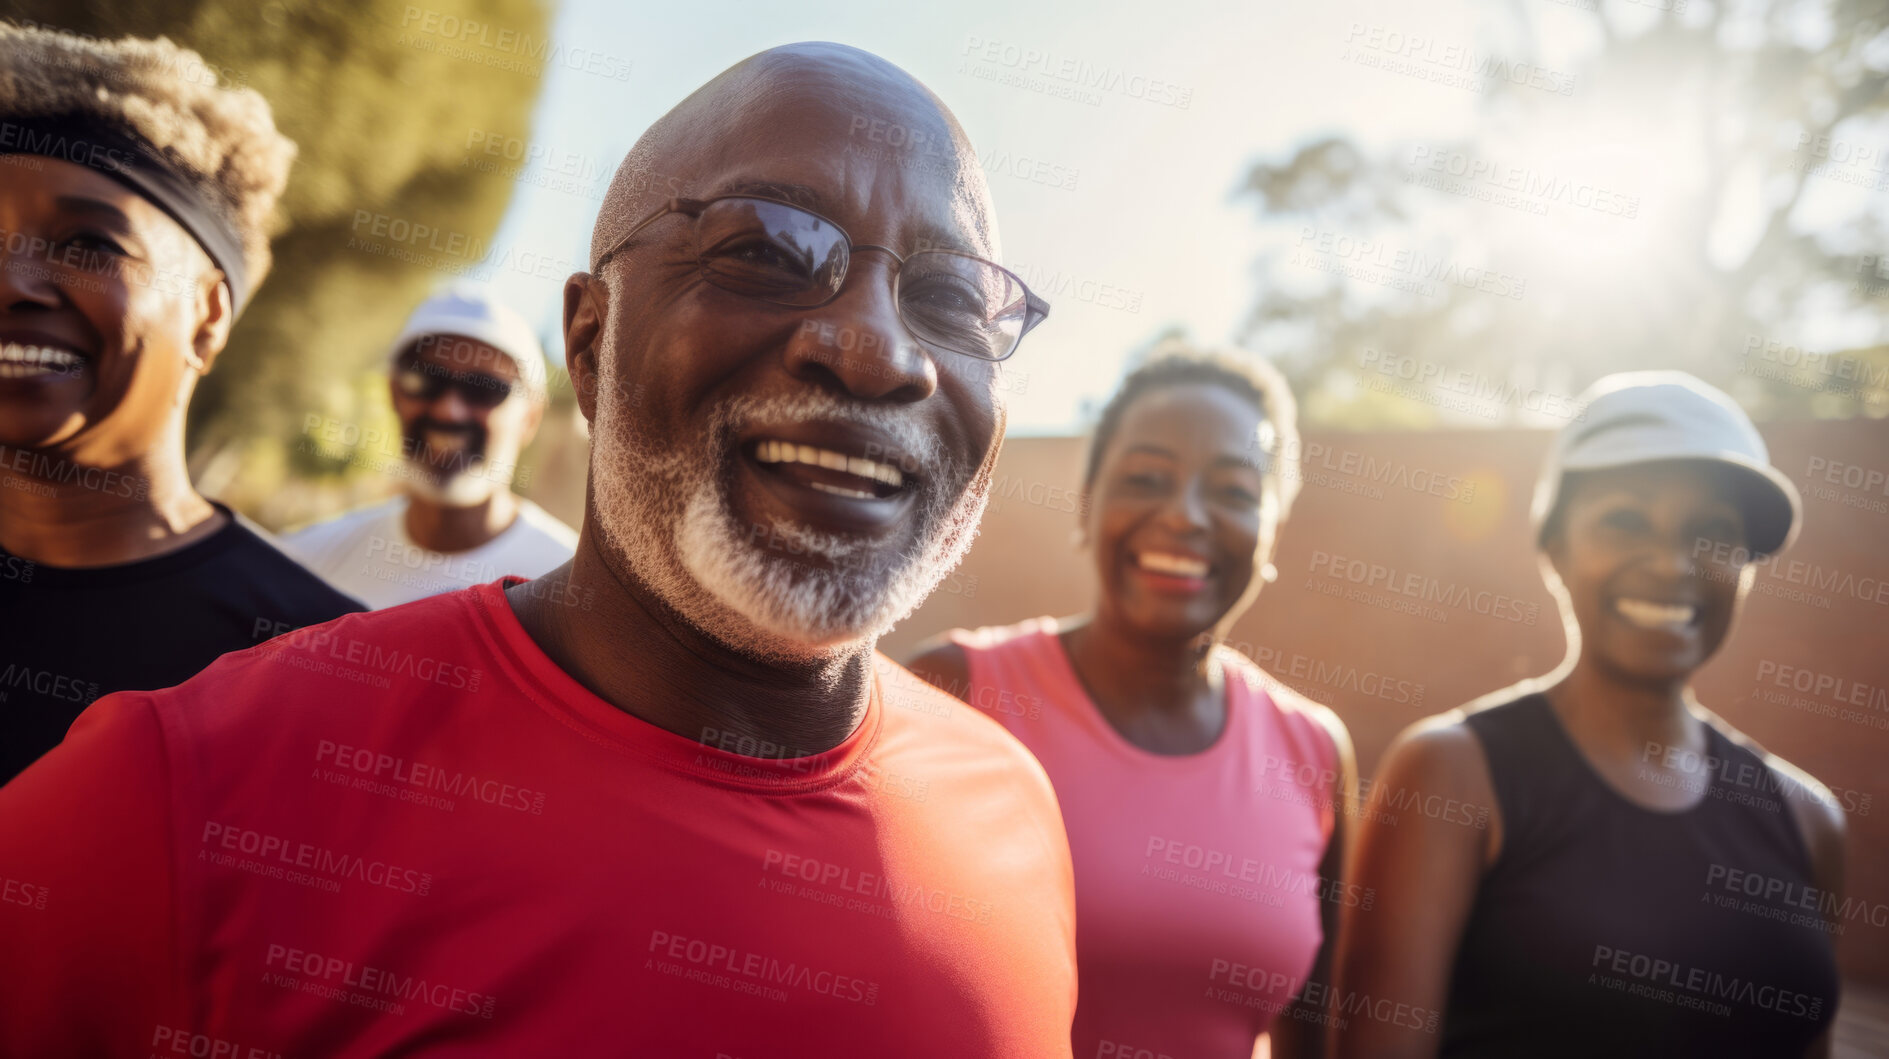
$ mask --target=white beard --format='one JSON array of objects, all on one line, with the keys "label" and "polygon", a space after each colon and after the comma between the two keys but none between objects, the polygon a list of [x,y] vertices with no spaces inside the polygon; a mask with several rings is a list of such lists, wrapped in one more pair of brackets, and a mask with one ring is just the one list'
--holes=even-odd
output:
[{"label": "white beard", "polygon": [[[713,409],[703,438],[670,438],[664,446],[642,437],[607,356],[601,362],[590,466],[590,499],[607,553],[695,629],[740,653],[763,660],[799,662],[826,661],[873,642],[918,607],[961,560],[974,541],[990,488],[989,466],[956,469],[934,436],[904,412],[842,400],[818,391],[764,401],[738,397]],[[780,520],[750,535],[730,506],[723,475],[733,466],[735,437],[751,423],[791,423],[812,419],[869,425],[919,460],[923,475],[914,483],[918,534],[911,551],[872,555],[866,542]],[[787,552],[826,559],[830,567],[791,557]]]}]

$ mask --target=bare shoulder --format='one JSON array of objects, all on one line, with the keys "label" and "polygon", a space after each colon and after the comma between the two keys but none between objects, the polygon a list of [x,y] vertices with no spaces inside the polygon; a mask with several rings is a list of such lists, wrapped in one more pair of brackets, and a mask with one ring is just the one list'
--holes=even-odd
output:
[{"label": "bare shoulder", "polygon": [[1541,679],[1530,679],[1486,694],[1458,708],[1427,717],[1407,727],[1392,743],[1379,770],[1384,772],[1393,764],[1432,781],[1442,789],[1484,797],[1493,796],[1493,779],[1484,743],[1468,723],[1470,716],[1507,706],[1545,690]]},{"label": "bare shoulder", "polygon": [[919,644],[902,664],[912,673],[929,684],[958,698],[968,700],[970,694],[968,657],[963,647],[945,633]]},{"label": "bare shoulder", "polygon": [[[1493,862],[1503,847],[1505,829],[1491,767],[1482,741],[1466,722],[1467,708],[1460,708],[1420,720],[1400,733],[1386,750],[1371,783],[1370,804],[1375,812],[1389,812],[1393,821],[1405,815],[1405,808],[1420,808],[1408,829],[1406,841],[1426,841],[1440,849],[1458,850],[1484,867]],[[1469,826],[1433,826],[1439,822]]]},{"label": "bare shoulder", "polygon": [[1479,785],[1489,787],[1488,767],[1481,742],[1466,723],[1467,708],[1460,708],[1423,719],[1404,729],[1387,748],[1380,772],[1388,774],[1394,767],[1399,771],[1437,778],[1452,787]]}]

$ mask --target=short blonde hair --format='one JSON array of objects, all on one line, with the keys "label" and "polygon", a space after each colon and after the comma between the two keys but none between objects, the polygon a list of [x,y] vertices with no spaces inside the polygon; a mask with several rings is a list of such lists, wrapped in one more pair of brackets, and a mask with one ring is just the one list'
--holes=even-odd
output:
[{"label": "short blonde hair", "polygon": [[219,88],[216,71],[197,54],[164,38],[101,40],[53,30],[0,23],[0,118],[20,120],[74,117],[107,123],[153,146],[205,193],[205,200],[222,210],[240,237],[249,290],[259,285],[270,267],[269,237],[273,214],[297,150],[295,144],[277,131],[268,102],[251,88]]}]

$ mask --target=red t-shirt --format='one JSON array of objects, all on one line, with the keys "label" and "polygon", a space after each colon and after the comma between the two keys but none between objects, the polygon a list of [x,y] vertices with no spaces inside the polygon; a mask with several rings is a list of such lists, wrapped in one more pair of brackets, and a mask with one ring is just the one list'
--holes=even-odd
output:
[{"label": "red t-shirt", "polygon": [[776,761],[748,755],[719,731],[688,740],[612,708],[559,669],[527,637],[497,583],[298,631],[220,660],[177,689],[109,695],[84,712],[64,743],[0,792],[0,1056],[618,1055],[750,1059],[787,1056],[1067,1057],[1076,992],[1071,867],[1059,811],[1041,767],[998,725],[877,655],[877,687],[859,730],[827,754]]}]

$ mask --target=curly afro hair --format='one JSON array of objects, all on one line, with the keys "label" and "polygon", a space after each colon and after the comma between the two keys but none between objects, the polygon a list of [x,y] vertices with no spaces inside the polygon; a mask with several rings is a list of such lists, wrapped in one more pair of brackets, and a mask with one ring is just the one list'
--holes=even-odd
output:
[{"label": "curly afro hair", "polygon": [[296,153],[296,145],[276,130],[269,104],[251,88],[219,88],[215,69],[197,54],[164,38],[101,40],[48,29],[0,23],[0,117],[18,120],[75,117],[107,123],[161,150],[171,164],[198,183],[207,201],[224,212],[240,235],[248,288],[259,286],[271,263],[269,240],[272,217]]}]

